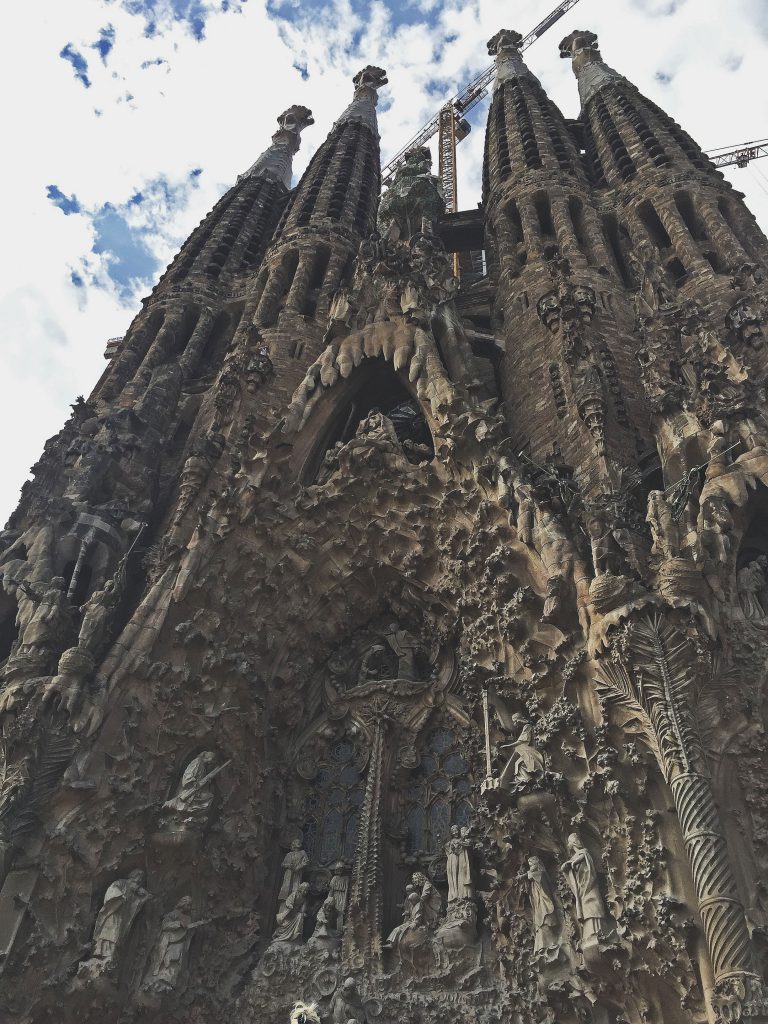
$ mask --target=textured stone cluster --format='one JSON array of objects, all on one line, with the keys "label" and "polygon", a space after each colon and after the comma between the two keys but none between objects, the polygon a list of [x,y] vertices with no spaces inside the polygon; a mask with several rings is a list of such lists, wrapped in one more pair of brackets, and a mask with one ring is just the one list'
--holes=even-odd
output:
[{"label": "textured stone cluster", "polygon": [[272,143],[192,234],[144,304],[97,385],[45,448],[0,543],[0,1020],[18,1024],[110,1021],[141,1024],[434,1024],[445,1021],[583,1024],[730,1024],[768,1018],[768,750],[764,691],[768,653],[767,241],[741,200],[684,130],[602,60],[593,32],[573,32],[559,46],[578,78],[581,117],[568,122],[521,59],[518,33],[502,29],[489,43],[498,71],[488,119],[481,209],[448,214],[425,150],[413,150],[382,197],[376,103],[386,73],[368,66],[355,77],[353,97],[293,189],[290,163],[312,113],[295,105],[281,114]]}]

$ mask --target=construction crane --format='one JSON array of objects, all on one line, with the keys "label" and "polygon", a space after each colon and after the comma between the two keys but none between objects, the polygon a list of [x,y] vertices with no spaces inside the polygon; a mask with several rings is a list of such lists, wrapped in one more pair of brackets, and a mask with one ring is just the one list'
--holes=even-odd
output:
[{"label": "construction crane", "polygon": [[736,147],[723,147],[707,152],[708,157],[717,167],[736,166],[743,169],[753,160],[768,156],[768,139],[746,142]]},{"label": "construction crane", "polygon": [[[390,181],[399,165],[404,161],[406,153],[412,149],[424,145],[437,134],[439,138],[439,175],[442,182],[447,213],[452,213],[458,210],[456,147],[470,132],[470,125],[465,115],[488,95],[488,87],[495,75],[494,63],[442,107],[436,116],[417,133],[382,169],[382,183]],[[524,37],[519,46],[520,51],[525,50],[580,1],[578,0],[563,0],[555,9]]]}]

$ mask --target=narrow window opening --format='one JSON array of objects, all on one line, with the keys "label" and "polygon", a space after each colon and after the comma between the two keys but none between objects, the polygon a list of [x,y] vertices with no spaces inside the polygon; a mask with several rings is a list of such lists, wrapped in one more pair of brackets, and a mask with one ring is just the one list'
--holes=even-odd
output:
[{"label": "narrow window opening", "polygon": [[549,197],[546,193],[540,192],[534,198],[534,205],[537,215],[542,236],[546,238],[556,238],[555,230]]},{"label": "narrow window opening", "polygon": [[603,218],[603,234],[618,271],[625,285],[632,287],[634,283],[624,254],[618,221],[615,215],[609,214]]},{"label": "narrow window opening", "polygon": [[672,247],[671,239],[658,215],[653,205],[646,199],[638,208],[638,214],[651,239],[658,248],[663,251]]}]

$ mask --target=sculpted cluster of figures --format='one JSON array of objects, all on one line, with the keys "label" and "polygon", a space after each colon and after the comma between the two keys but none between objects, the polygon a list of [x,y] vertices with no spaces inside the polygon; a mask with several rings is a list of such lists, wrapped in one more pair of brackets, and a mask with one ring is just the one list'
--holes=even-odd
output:
[{"label": "sculpted cluster of figures", "polygon": [[[154,897],[146,888],[144,870],[136,868],[126,877],[114,881],[108,886],[95,920],[89,956],[78,965],[77,984],[81,986],[116,979],[121,967],[121,956],[125,951],[132,930],[142,910]],[[213,769],[217,755],[206,750],[192,758],[184,770],[175,795],[165,801],[161,809],[157,837],[160,841],[169,834],[186,841],[201,833],[208,821],[215,795],[211,781],[230,762],[226,762]],[[149,960],[142,986],[144,992],[158,995],[178,989],[181,984],[194,931],[209,923],[209,919],[194,920],[192,898],[183,895],[162,918],[158,935]]]}]

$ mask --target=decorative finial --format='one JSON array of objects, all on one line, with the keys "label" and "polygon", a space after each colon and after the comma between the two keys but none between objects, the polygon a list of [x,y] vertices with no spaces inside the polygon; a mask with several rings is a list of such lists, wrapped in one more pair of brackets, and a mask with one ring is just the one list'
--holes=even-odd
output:
[{"label": "decorative finial", "polygon": [[597,35],[593,32],[586,30],[574,30],[560,42],[559,47],[561,58],[572,59],[581,58],[582,62],[590,60],[601,60]]},{"label": "decorative finial", "polygon": [[504,53],[519,54],[519,44],[523,41],[523,36],[515,30],[501,29],[487,42],[488,52],[491,56],[499,56]]},{"label": "decorative finial", "polygon": [[388,83],[387,74],[383,69],[373,66],[367,66],[355,75],[353,79],[353,83],[356,88],[356,94],[363,89],[372,90],[377,90]]},{"label": "decorative finial", "polygon": [[293,105],[279,115],[277,119],[278,124],[281,129],[292,132],[298,135],[307,127],[315,123],[310,109],[300,105]]}]

